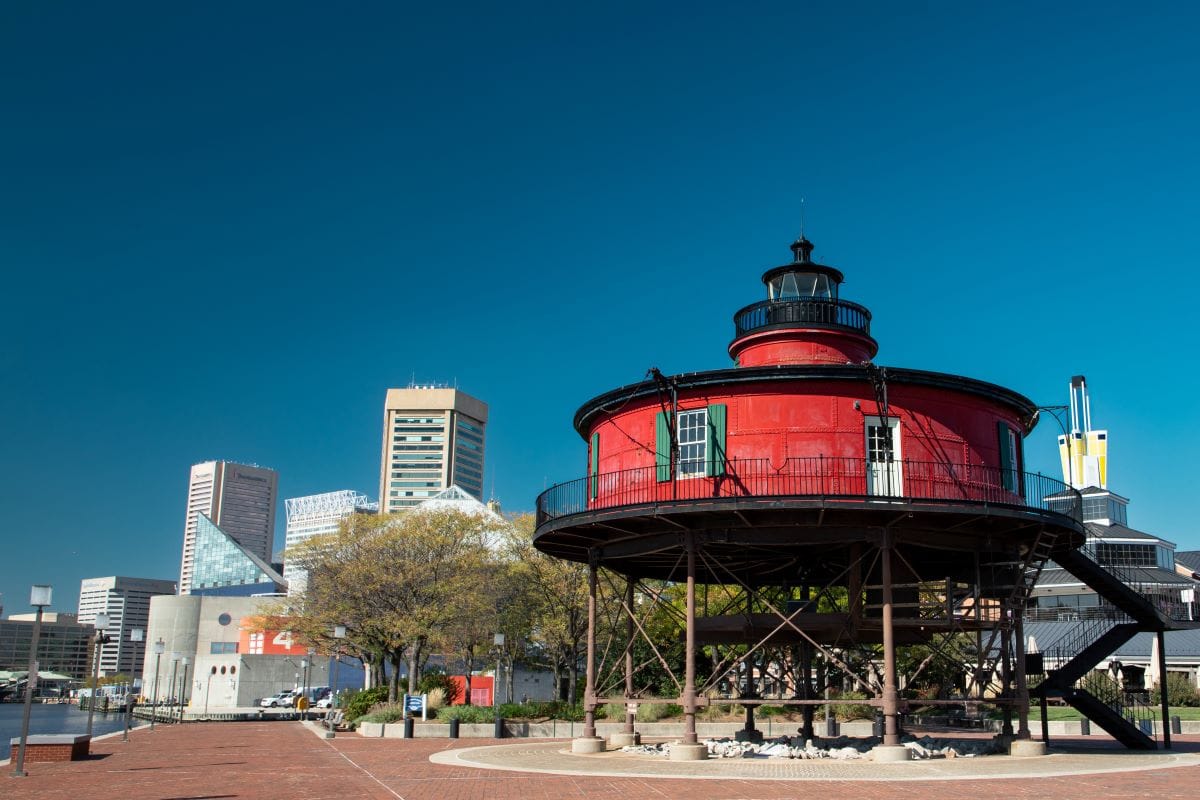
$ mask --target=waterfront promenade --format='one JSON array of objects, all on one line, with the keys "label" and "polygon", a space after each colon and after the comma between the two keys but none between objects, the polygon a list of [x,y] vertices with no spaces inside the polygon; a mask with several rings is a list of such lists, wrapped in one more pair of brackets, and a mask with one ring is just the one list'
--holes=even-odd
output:
[{"label": "waterfront promenade", "polygon": [[[1043,759],[996,758],[985,771],[1017,776],[970,780],[955,779],[964,761],[899,765],[849,765],[820,762],[786,762],[763,766],[759,780],[737,776],[749,765],[732,762],[704,763],[705,780],[647,776],[667,767],[649,759],[633,766],[628,776],[609,775],[613,757],[587,758],[583,775],[476,768],[464,762],[495,763],[500,752],[488,746],[512,745],[511,765],[523,769],[551,769],[573,758],[556,755],[568,745],[536,740],[365,739],[348,733],[326,741],[315,728],[296,722],[257,723],[178,724],[134,731],[128,744],[119,735],[93,742],[93,756],[87,761],[54,764],[28,763],[29,778],[11,778],[11,765],[4,764],[0,795],[7,800],[282,800],[555,800],[559,798],[620,798],[762,800],[808,797],[908,798],[960,800],[964,797],[1049,798],[1056,800],[1095,800],[1099,798],[1192,798],[1200,781],[1200,766],[1166,766],[1171,763],[1200,764],[1200,736],[1185,736],[1177,744],[1178,759],[1161,752],[1148,762],[1113,746],[1084,757],[1054,755]],[[1060,771],[1074,760],[1103,759],[1105,768],[1137,766],[1139,770],[1035,777],[1037,770]],[[854,775],[877,777],[882,766],[921,780],[854,780]],[[834,780],[777,780],[771,776],[805,772]]]}]

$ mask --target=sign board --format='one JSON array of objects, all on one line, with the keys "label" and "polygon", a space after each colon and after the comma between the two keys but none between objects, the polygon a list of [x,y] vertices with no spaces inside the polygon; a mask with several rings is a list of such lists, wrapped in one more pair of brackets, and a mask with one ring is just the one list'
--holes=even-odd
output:
[{"label": "sign board", "polygon": [[626,709],[628,714],[636,715],[638,708],[638,703],[628,703]]},{"label": "sign board", "polygon": [[420,712],[422,720],[426,720],[427,695],[406,695],[404,697],[404,706],[406,713],[413,714]]}]

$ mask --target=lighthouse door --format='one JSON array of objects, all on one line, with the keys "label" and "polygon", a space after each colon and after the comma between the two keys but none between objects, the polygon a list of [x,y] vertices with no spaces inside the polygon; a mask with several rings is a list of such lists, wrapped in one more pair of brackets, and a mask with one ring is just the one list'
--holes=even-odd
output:
[{"label": "lighthouse door", "polygon": [[867,462],[866,467],[867,493],[871,495],[903,496],[899,428],[899,420],[895,418],[865,417],[865,427]]}]

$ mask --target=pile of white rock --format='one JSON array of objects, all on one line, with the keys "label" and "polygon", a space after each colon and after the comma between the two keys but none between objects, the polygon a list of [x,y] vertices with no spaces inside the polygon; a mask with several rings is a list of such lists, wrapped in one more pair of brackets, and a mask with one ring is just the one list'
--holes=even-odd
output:
[{"label": "pile of white rock", "polygon": [[[796,759],[869,760],[871,750],[882,742],[878,737],[858,738],[845,737],[803,740],[799,737],[780,736],[760,743],[742,742],[726,738],[704,740],[711,758],[781,758]],[[910,735],[902,737],[902,744],[910,750],[912,759],[967,758],[1006,752],[1000,739],[936,739],[930,736],[914,737]],[[621,752],[669,757],[671,745],[667,743],[635,745],[621,748]]]}]

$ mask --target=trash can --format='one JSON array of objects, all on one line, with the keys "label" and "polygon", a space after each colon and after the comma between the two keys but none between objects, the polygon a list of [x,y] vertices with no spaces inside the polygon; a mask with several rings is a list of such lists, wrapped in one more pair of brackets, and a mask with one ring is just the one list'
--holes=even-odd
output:
[{"label": "trash can", "polygon": [[885,733],[885,723],[883,713],[877,713],[873,721],[872,728],[872,735],[877,738],[882,738]]},{"label": "trash can", "polygon": [[504,738],[504,723],[502,717],[496,717],[494,724],[494,738],[501,739],[499,738]]},{"label": "trash can", "polygon": [[828,715],[825,720],[825,736],[831,738],[838,736],[837,727],[837,720],[832,715]]},{"label": "trash can", "polygon": [[1087,736],[1091,736],[1090,721],[1088,718],[1084,717],[1080,720],[1081,735]]},{"label": "trash can", "polygon": [[1181,717],[1177,716],[1170,716],[1170,729],[1173,734],[1182,734],[1181,725]]},{"label": "trash can", "polygon": [[454,739],[459,739],[459,733],[460,719],[454,718],[449,721],[449,738]]}]

